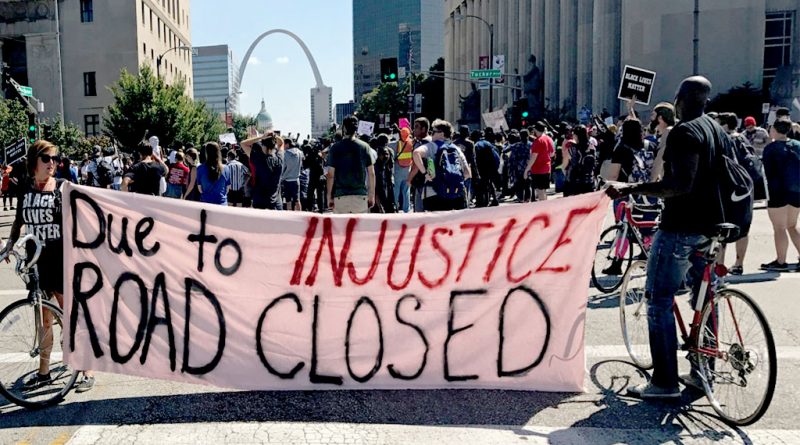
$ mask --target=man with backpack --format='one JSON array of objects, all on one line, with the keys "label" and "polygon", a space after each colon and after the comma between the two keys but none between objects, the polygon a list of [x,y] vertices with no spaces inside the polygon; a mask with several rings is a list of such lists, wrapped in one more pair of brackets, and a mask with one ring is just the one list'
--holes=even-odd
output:
[{"label": "man with backpack", "polygon": [[465,181],[471,177],[471,172],[466,158],[460,148],[450,142],[453,132],[453,127],[449,122],[442,120],[435,120],[432,125],[432,143],[421,146],[414,150],[413,157],[415,165],[420,172],[424,172],[426,181],[423,191],[423,207],[425,211],[440,211],[459,210],[467,208],[467,197]]},{"label": "man with backpack", "polygon": [[[650,345],[654,368],[649,382],[627,389],[630,395],[644,399],[680,400],[677,354],[678,346],[673,308],[675,295],[691,270],[691,278],[698,279],[703,269],[703,260],[694,253],[715,233],[717,224],[727,222],[739,225],[746,232],[753,214],[748,212],[748,200],[752,201],[752,183],[743,168],[735,162],[731,141],[716,121],[703,113],[711,92],[711,84],[705,77],[695,76],[683,80],[676,95],[675,108],[680,122],[670,133],[664,155],[665,171],[662,181],[631,185],[616,185],[607,189],[608,196],[615,198],[634,193],[665,199],[661,222],[649,254],[646,289],[648,301],[648,320]],[[680,377],[684,384],[694,388],[703,387],[694,363],[691,373]]]},{"label": "man with backpack", "polygon": [[477,175],[480,180],[473,181],[476,198],[476,207],[480,207],[495,206],[499,205],[495,185],[495,180],[498,175],[498,171],[500,163],[499,154],[494,145],[496,138],[493,128],[486,128],[481,139],[475,145],[475,153],[477,169]]},{"label": "man with backpack", "polygon": [[93,160],[89,163],[88,171],[89,177],[88,182],[92,187],[120,189],[122,181],[122,171],[121,164],[116,154],[116,150],[112,147],[104,153],[100,146],[94,146]]},{"label": "man with backpack", "polygon": [[[745,136],[736,131],[738,124],[738,119],[735,113],[720,113],[716,119],[729,136],[734,144],[735,153],[737,162],[746,169],[754,185],[754,200],[762,200],[767,199],[766,182],[763,165],[759,157],[755,154],[755,150],[749,143]],[[749,236],[744,236],[736,242],[736,259],[734,264],[729,270],[730,274],[735,275],[743,275],[743,264],[749,242]]]}]

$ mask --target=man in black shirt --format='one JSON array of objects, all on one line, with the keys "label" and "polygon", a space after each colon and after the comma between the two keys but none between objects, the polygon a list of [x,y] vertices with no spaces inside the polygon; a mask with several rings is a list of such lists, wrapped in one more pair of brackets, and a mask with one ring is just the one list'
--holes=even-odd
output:
[{"label": "man in black shirt", "polygon": [[[664,208],[660,225],[653,242],[648,263],[646,291],[648,295],[648,318],[650,346],[654,366],[651,382],[628,389],[629,394],[646,399],[679,399],[676,326],[673,311],[674,297],[691,268],[693,277],[703,271],[702,259],[694,255],[699,246],[704,243],[713,232],[717,224],[724,222],[715,179],[716,156],[727,136],[717,122],[703,113],[711,91],[711,83],[703,77],[697,76],[684,79],[677,93],[675,107],[680,123],[670,132],[664,154],[665,172],[663,181],[626,186],[621,185],[609,188],[607,192],[613,198],[635,193],[664,199]],[[694,387],[701,386],[699,375],[694,368],[691,374],[682,377],[684,384]]]},{"label": "man in black shirt", "polygon": [[254,185],[251,192],[253,208],[260,209],[283,210],[280,183],[283,162],[280,157],[276,155],[276,141],[274,135],[270,134],[261,139],[252,138],[242,142],[242,148],[249,157],[253,167]]},{"label": "man in black shirt", "polygon": [[167,175],[168,169],[162,160],[154,154],[152,146],[146,141],[142,141],[136,149],[142,160],[137,162],[123,178],[121,189],[123,191],[129,192],[132,184],[134,193],[160,196],[160,184],[161,178]]}]

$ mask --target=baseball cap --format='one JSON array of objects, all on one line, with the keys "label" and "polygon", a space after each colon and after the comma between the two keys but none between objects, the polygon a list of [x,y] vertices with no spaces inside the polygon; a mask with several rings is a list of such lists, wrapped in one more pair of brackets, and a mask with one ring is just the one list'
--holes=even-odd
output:
[{"label": "baseball cap", "polygon": [[754,117],[750,116],[749,116],[744,119],[744,125],[745,127],[756,126],[756,121]]}]

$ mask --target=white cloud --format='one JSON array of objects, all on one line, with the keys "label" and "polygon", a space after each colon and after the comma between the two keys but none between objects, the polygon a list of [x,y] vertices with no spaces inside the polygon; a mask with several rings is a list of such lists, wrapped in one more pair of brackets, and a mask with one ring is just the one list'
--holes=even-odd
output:
[{"label": "white cloud", "polygon": [[276,59],[276,63],[281,64],[288,64],[289,62],[289,58],[285,56],[281,57],[279,57]]},{"label": "white cloud", "polygon": [[260,59],[254,56],[251,56],[248,62],[248,64],[256,65],[260,65],[261,63]]}]

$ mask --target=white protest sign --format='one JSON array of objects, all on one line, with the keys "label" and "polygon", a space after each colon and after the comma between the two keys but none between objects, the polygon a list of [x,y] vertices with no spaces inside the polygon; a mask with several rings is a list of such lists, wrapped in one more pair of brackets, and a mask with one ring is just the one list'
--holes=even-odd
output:
[{"label": "white protest sign", "polygon": [[770,110],[771,104],[769,103],[763,103],[762,106],[762,114],[768,114]]},{"label": "white protest sign", "polygon": [[[494,55],[493,60],[493,69],[500,70],[503,74],[505,71],[505,55]],[[504,76],[494,80],[494,84],[504,84],[505,80]]]},{"label": "white protest sign", "polygon": [[359,121],[358,126],[357,133],[361,135],[371,136],[373,134],[374,130],[374,125],[376,125],[372,122],[363,121]]},{"label": "white protest sign", "polygon": [[227,133],[219,135],[219,142],[224,143],[237,144],[237,142],[236,137],[234,133]]},{"label": "white protest sign", "polygon": [[251,390],[488,388],[553,391],[583,391],[585,369],[584,328],[589,272],[609,200],[603,192],[532,204],[466,211],[405,215],[326,215],[231,208],[66,184],[64,188],[65,310],[64,351],[66,362],[75,368]]},{"label": "white protest sign", "polygon": [[486,127],[492,128],[495,132],[499,132],[503,130],[509,130],[509,126],[506,120],[505,115],[505,109],[501,110],[497,110],[492,112],[482,113],[483,120]]}]

